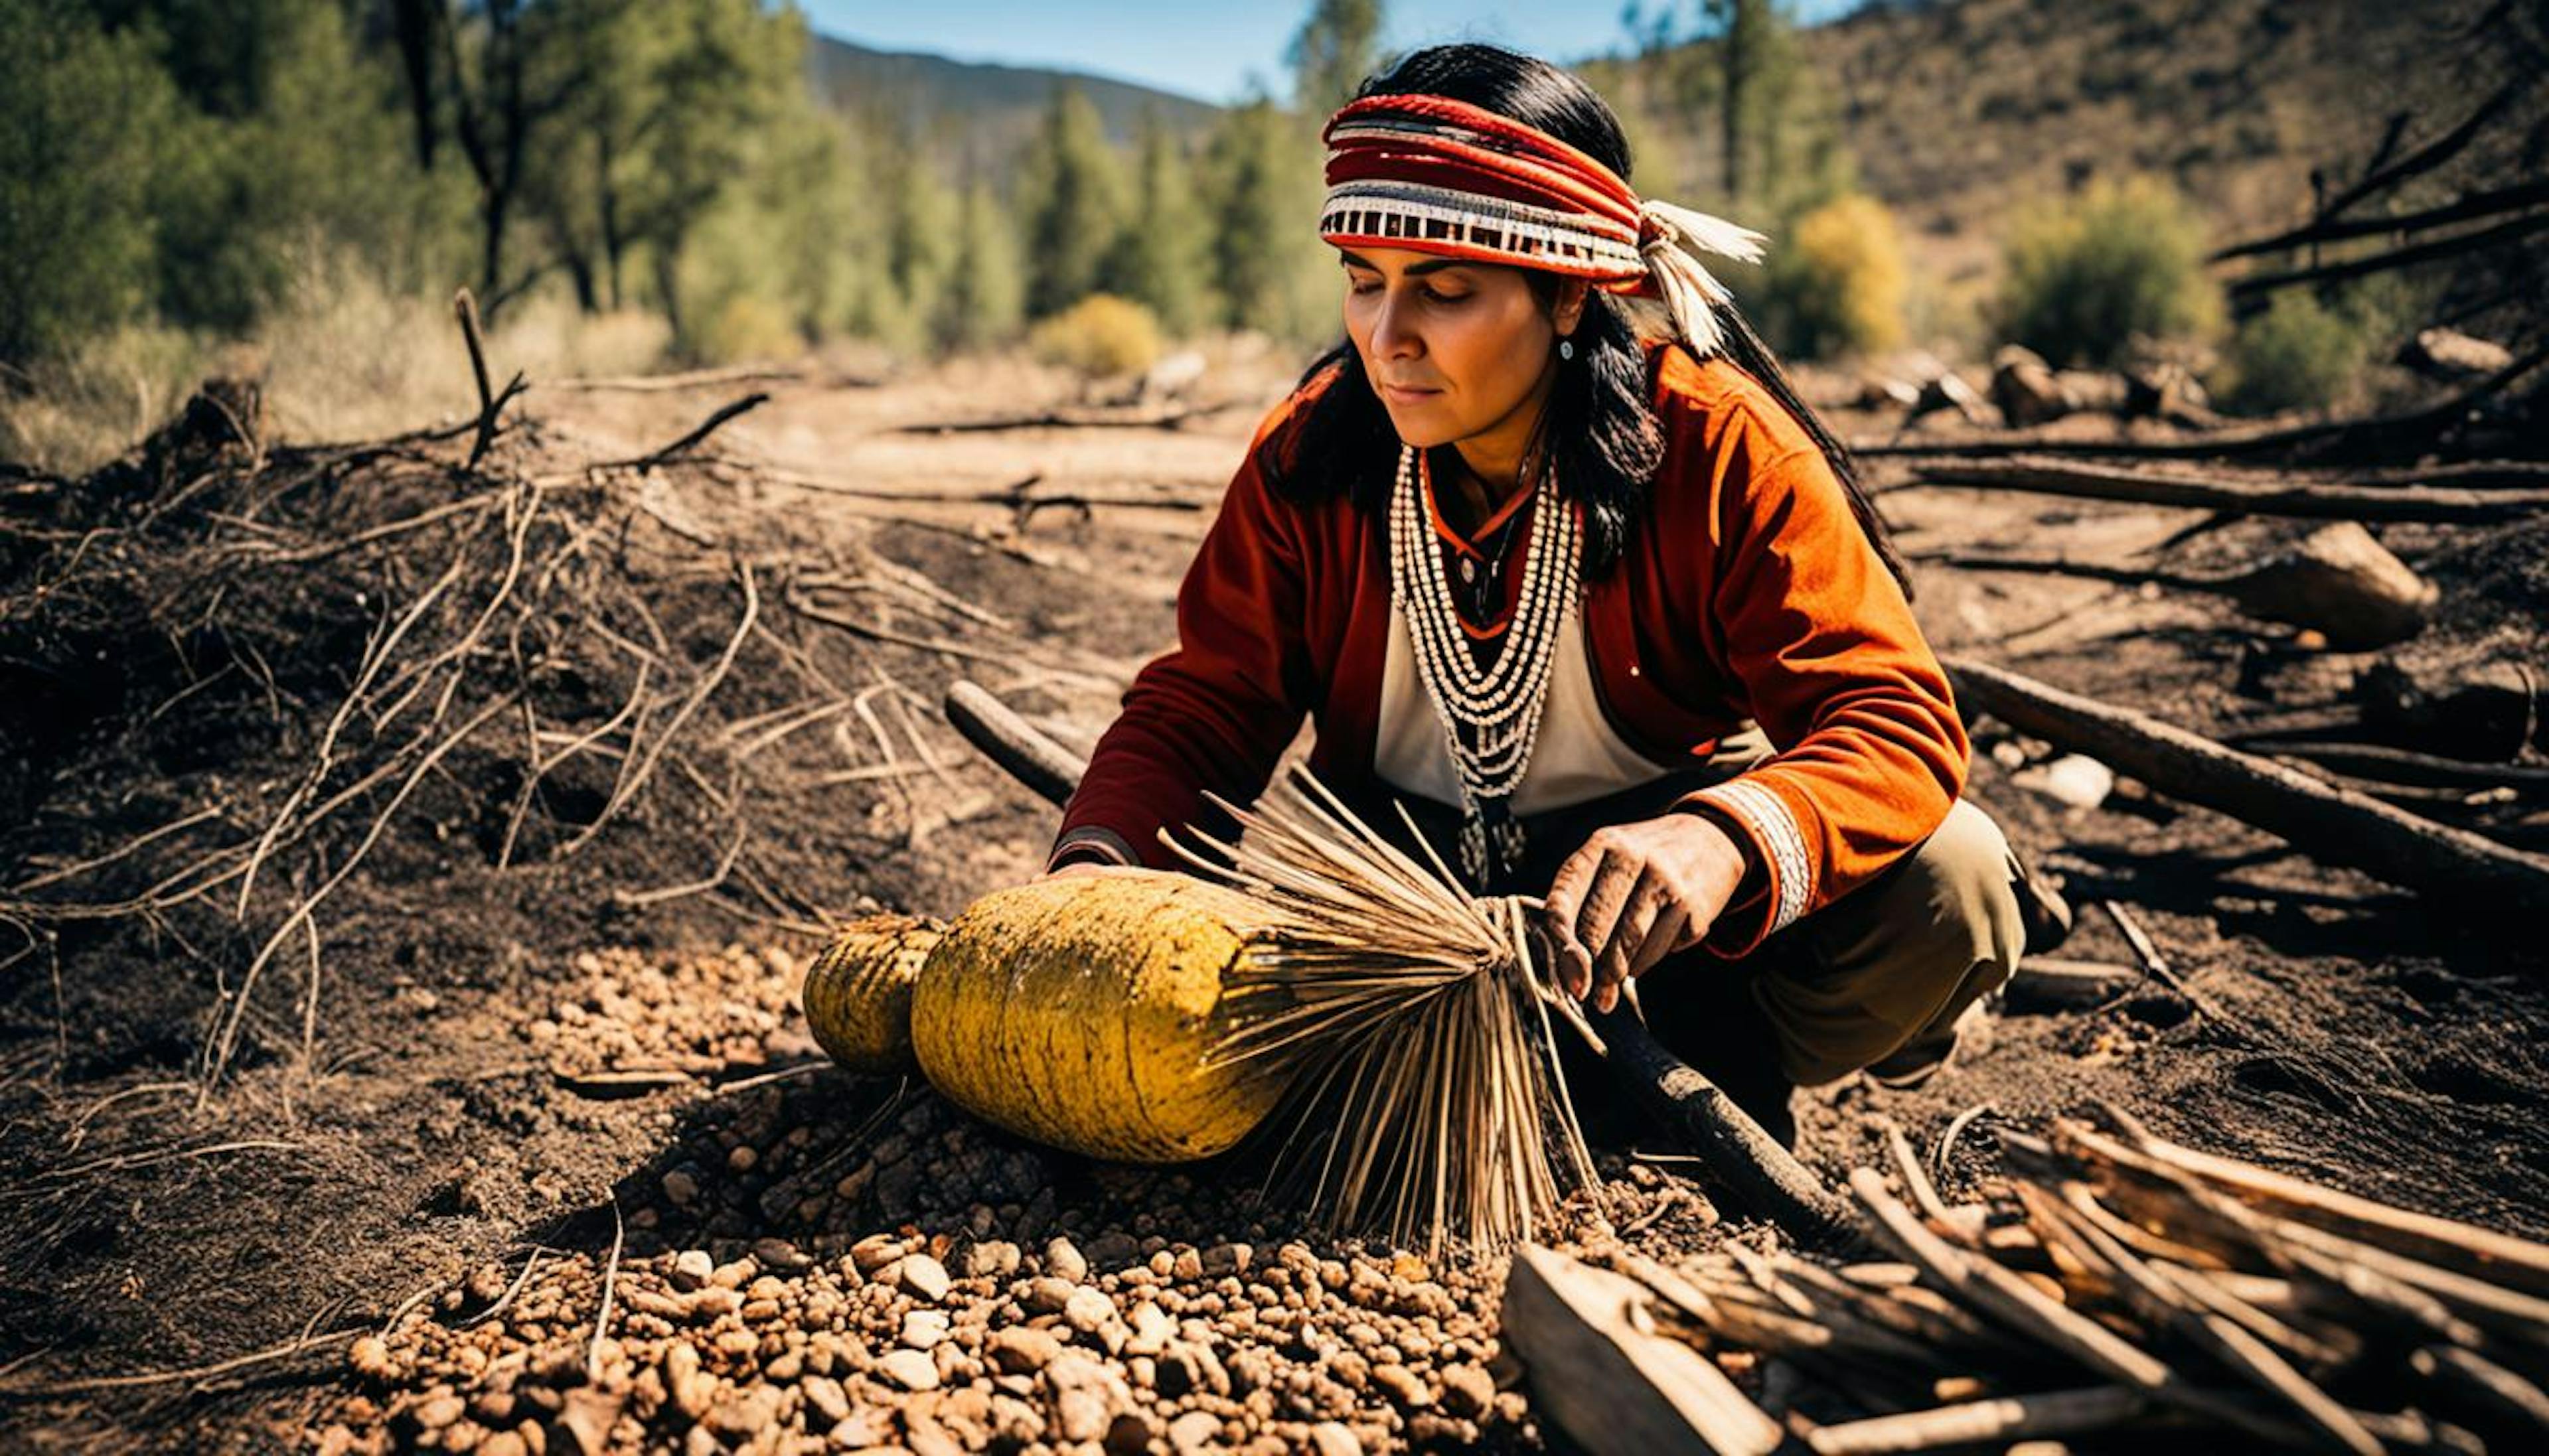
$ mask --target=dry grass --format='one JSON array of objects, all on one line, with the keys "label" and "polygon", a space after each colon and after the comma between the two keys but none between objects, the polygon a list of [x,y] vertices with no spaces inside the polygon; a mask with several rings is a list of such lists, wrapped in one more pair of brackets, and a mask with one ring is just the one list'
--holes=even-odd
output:
[{"label": "dry grass", "polygon": [[[204,378],[215,373],[263,377],[268,417],[278,438],[305,442],[384,437],[428,419],[454,419],[476,410],[463,344],[450,326],[450,297],[390,292],[365,270],[337,260],[305,263],[289,299],[245,340],[226,342],[158,325],[131,325],[91,340],[65,357],[35,366],[16,397],[0,391],[0,455],[53,474],[82,474],[117,456],[169,415]],[[588,316],[563,296],[539,295],[521,300],[498,318],[489,339],[493,354],[533,381],[645,373],[663,362],[671,337],[660,316],[634,310]]]}]

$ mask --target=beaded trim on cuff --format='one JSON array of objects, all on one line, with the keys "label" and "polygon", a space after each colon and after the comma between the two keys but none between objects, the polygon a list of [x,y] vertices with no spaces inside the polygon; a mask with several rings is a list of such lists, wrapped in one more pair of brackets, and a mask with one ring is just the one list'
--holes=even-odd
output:
[{"label": "beaded trim on cuff", "polygon": [[1117,865],[1139,865],[1141,862],[1124,839],[1114,831],[1095,825],[1083,825],[1066,834],[1049,856],[1047,865],[1048,872],[1068,862],[1096,858]]},{"label": "beaded trim on cuff", "polygon": [[1776,932],[1796,920],[1803,912],[1812,888],[1811,861],[1802,831],[1784,801],[1767,788],[1736,778],[1704,789],[1693,795],[1722,807],[1740,819],[1768,853],[1774,869],[1777,898],[1769,932]]}]

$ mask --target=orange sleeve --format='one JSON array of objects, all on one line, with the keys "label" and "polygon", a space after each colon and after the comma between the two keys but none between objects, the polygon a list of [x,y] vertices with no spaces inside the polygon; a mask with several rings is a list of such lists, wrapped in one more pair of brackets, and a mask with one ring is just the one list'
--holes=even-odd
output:
[{"label": "orange sleeve", "polygon": [[1143,667],[1122,699],[1121,713],[1096,744],[1082,782],[1068,803],[1049,866],[1084,858],[1173,867],[1179,864],[1158,841],[1159,830],[1207,818],[1206,790],[1243,806],[1257,798],[1315,698],[1315,688],[1302,645],[1305,609],[1301,524],[1295,507],[1274,496],[1258,465],[1258,450],[1296,403],[1287,401],[1263,422],[1180,587],[1177,600],[1178,646]]},{"label": "orange sleeve", "polygon": [[1707,609],[1722,663],[1777,752],[1738,777],[1688,795],[1679,805],[1741,827],[1749,858],[1767,873],[1758,898],[1728,907],[1704,943],[1729,958],[1747,954],[1771,934],[1841,897],[1925,840],[1942,821],[1963,785],[1970,748],[1945,678],[1901,590],[1852,513],[1844,489],[1821,451],[1791,415],[1767,400],[1737,405],[1699,458],[1712,460],[1715,571]]}]

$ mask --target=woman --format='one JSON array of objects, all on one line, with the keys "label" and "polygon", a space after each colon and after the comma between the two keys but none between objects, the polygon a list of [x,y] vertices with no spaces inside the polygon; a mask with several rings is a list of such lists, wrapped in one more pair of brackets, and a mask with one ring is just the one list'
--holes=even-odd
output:
[{"label": "woman", "polygon": [[[1543,61],[1462,44],[1412,53],[1333,118],[1321,232],[1340,254],[1348,335],[1262,425],[1178,596],[1180,645],[1139,674],[1070,804],[1049,864],[1171,864],[1160,829],[1208,819],[1205,791],[1242,803],[1258,794],[1306,713],[1316,724],[1312,771],[1352,799],[1404,802],[1481,893],[1544,894],[1569,992],[1608,1010],[1631,980],[1656,1033],[1786,1138],[1788,1088],[1866,1068],[1905,1079],[1927,1075],[1952,1047],[1958,1016],[2007,977],[2023,950],[2017,864],[1992,821],[1959,798],[1969,748],[1942,674],[1907,606],[1908,585],[1842,455],[1689,248],[1757,257],[1758,234],[1635,196],[1618,120],[1584,84]],[[1623,295],[1661,303],[1642,340]]]}]

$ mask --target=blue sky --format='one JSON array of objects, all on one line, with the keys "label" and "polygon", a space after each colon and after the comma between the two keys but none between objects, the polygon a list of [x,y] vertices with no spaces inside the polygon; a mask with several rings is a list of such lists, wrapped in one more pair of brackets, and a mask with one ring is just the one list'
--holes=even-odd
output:
[{"label": "blue sky", "polygon": [[[816,31],[882,49],[925,51],[960,59],[1087,71],[1217,102],[1236,100],[1255,76],[1277,95],[1288,88],[1282,52],[1308,4],[1218,5],[1211,0],[1131,0],[1105,5],[997,0],[799,0]],[[1449,40],[1487,40],[1561,61],[1623,48],[1627,39],[1616,0],[1398,0],[1390,6],[1385,46],[1396,50]],[[1810,17],[1845,12],[1849,0],[1805,0],[1800,9]]]}]

